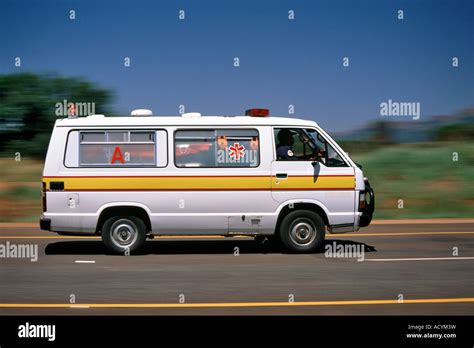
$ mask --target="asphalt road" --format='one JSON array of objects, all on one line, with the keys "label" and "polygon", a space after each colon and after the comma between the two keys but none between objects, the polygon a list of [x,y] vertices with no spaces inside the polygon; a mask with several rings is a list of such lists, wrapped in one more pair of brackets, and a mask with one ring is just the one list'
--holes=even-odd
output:
[{"label": "asphalt road", "polygon": [[[298,315],[387,314],[474,315],[474,222],[453,221],[439,223],[375,224],[356,233],[340,235],[327,235],[327,244],[340,249],[349,245],[364,249],[364,261],[358,261],[357,257],[330,258],[324,252],[303,255],[287,254],[277,245],[257,242],[249,238],[201,238],[197,239],[177,238],[158,238],[147,242],[142,254],[129,256],[112,256],[106,254],[99,238],[62,237],[31,227],[0,227],[0,244],[37,244],[39,254],[36,263],[28,259],[0,258],[0,314],[171,314],[175,315],[204,314],[285,314]],[[457,248],[458,255],[453,257],[453,248]]]}]

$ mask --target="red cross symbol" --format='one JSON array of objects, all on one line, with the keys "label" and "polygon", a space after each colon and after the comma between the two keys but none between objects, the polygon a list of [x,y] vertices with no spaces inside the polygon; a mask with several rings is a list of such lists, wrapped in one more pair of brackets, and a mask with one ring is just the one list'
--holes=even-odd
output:
[{"label": "red cross symbol", "polygon": [[239,144],[240,143],[234,143],[234,145],[230,146],[229,147],[229,152],[230,157],[238,161],[240,158],[245,156],[245,148],[244,146]]}]

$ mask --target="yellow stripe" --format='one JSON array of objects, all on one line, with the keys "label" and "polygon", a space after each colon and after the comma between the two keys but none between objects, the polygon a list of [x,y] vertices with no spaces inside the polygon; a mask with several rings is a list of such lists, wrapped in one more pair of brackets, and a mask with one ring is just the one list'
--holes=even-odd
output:
[{"label": "yellow stripe", "polygon": [[376,220],[372,220],[371,225],[400,225],[423,224],[450,224],[448,225],[455,224],[474,224],[474,218],[436,218],[422,219],[418,219],[412,218],[414,219],[394,219]]},{"label": "yellow stripe", "polygon": [[[354,189],[355,185],[355,181],[353,176],[321,176],[317,177],[313,176],[293,177],[290,175],[288,179],[280,180],[274,178],[274,182],[272,185],[272,189],[295,189],[299,188],[310,189]],[[276,182],[280,182],[277,184]]]},{"label": "yellow stripe", "polygon": [[474,232],[466,231],[461,231],[457,232],[419,232],[397,233],[357,233],[337,234],[333,234],[326,237],[341,237],[346,236],[344,237],[353,236],[394,236],[415,235],[439,235],[460,234],[474,234]]},{"label": "yellow stripe", "polygon": [[181,178],[177,177],[116,177],[94,178],[70,178],[64,177],[52,179],[47,178],[43,180],[48,184],[48,189],[50,181],[64,181],[65,189],[70,190],[83,190],[106,189],[111,190],[115,189],[130,190],[134,189],[143,190],[171,190],[214,189],[224,189],[228,188],[241,189],[249,189],[270,188],[270,179],[267,177],[244,177],[234,178],[218,177],[214,178],[210,177],[194,177],[190,178],[186,177]]},{"label": "yellow stripe", "polygon": [[83,303],[79,304],[61,303],[0,303],[0,308],[67,308],[80,306],[94,308],[201,308],[232,307],[283,307],[306,306],[323,306],[346,305],[373,305],[396,304],[422,304],[445,303],[474,303],[474,298],[436,298],[434,299],[406,299],[401,303],[397,300],[393,299],[385,300],[351,300],[329,301],[284,302],[240,302],[218,303],[186,303],[182,304],[176,303],[102,303]]},{"label": "yellow stripe", "polygon": [[43,178],[43,182],[47,184],[49,190],[51,181],[63,181],[66,190],[167,190],[270,190],[272,186],[272,180],[274,180],[273,187],[275,189],[354,189],[354,177],[337,176],[335,177],[326,176],[328,177],[320,176],[315,181],[313,176],[301,177],[290,177],[276,184],[277,179],[270,176],[230,176],[226,177],[69,177]]}]

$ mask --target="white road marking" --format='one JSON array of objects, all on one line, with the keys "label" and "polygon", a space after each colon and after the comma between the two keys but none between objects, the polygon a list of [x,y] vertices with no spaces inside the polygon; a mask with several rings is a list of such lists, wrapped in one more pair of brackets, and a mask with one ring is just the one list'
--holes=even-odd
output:
[{"label": "white road marking", "polygon": [[449,260],[473,260],[474,258],[474,257],[440,257],[436,258],[405,258],[385,259],[365,259],[364,261],[382,262],[399,261],[428,261]]},{"label": "white road marking", "polygon": [[95,261],[85,260],[76,260],[75,263],[88,263],[86,264],[91,263],[91,264],[95,263]]}]

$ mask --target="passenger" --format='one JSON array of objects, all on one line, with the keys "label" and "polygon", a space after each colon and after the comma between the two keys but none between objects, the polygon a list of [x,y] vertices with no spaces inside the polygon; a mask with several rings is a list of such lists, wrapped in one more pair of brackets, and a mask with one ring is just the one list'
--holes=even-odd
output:
[{"label": "passenger", "polygon": [[250,148],[253,150],[258,150],[259,148],[259,142],[257,137],[252,137],[252,140],[250,142]]}]

